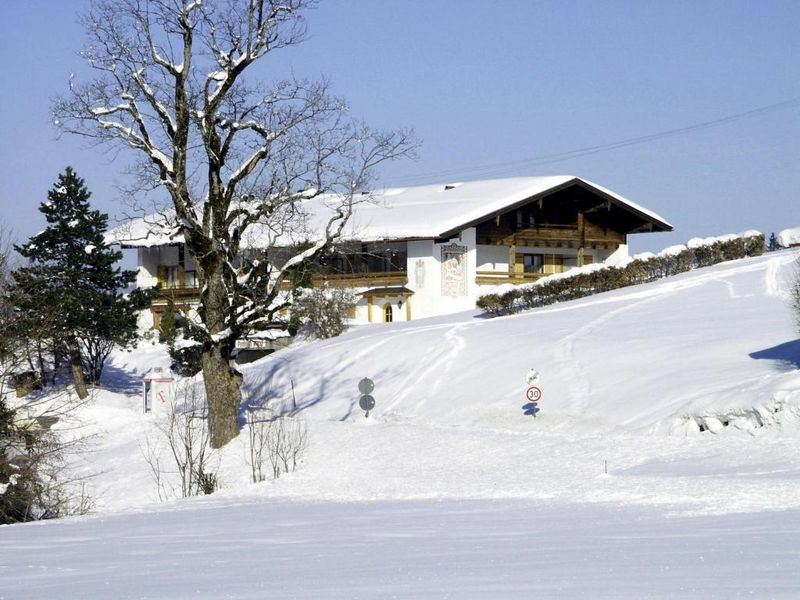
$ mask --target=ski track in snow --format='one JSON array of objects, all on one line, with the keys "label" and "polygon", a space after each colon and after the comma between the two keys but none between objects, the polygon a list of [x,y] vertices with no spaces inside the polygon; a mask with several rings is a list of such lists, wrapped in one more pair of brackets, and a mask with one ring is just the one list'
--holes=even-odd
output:
[{"label": "ski track in snow", "polygon": [[[428,366],[419,374],[408,377],[404,385],[404,392],[393,402],[389,405],[389,409],[393,409],[411,394],[417,394],[421,397],[412,408],[412,412],[417,412],[428,402],[428,398],[434,397],[446,379],[446,375],[457,363],[455,359],[464,348],[466,344],[464,338],[458,333],[470,324],[466,323],[449,327],[443,338],[442,343],[447,349],[446,353],[435,347],[429,354],[432,360]],[[428,376],[437,372],[439,371],[426,394],[420,394],[413,384],[425,380]]]},{"label": "ski track in snow", "polygon": [[778,297],[784,300],[789,300],[789,294],[781,283],[780,273],[782,268],[792,262],[798,262],[798,258],[794,255],[783,257],[776,257],[771,260],[767,266],[764,277],[764,285],[766,296]]},{"label": "ski track in snow", "polygon": [[559,341],[554,351],[556,362],[563,372],[573,372],[574,376],[569,379],[567,385],[571,398],[578,408],[571,411],[572,414],[583,414],[588,410],[592,403],[593,398],[591,382],[579,357],[580,353],[575,351],[575,343],[582,338],[589,336],[592,332],[619,316],[640,306],[661,299],[660,295],[636,301],[605,313],[579,328]]},{"label": "ski track in snow", "polygon": [[[563,372],[571,372],[575,375],[569,379],[567,385],[570,397],[577,408],[571,410],[572,415],[585,414],[593,404],[592,384],[580,359],[580,353],[575,350],[575,342],[586,338],[595,331],[613,320],[647,304],[664,300],[668,296],[673,296],[682,291],[719,280],[728,290],[731,298],[741,297],[736,293],[734,284],[727,279],[732,275],[753,270],[750,266],[732,269],[720,274],[710,274],[703,277],[694,277],[690,279],[662,284],[644,293],[637,291],[631,294],[622,294],[613,301],[625,303],[621,307],[611,310],[592,320],[566,336],[558,342],[554,351],[556,362]],[[587,302],[588,306],[599,304],[601,302]]]}]

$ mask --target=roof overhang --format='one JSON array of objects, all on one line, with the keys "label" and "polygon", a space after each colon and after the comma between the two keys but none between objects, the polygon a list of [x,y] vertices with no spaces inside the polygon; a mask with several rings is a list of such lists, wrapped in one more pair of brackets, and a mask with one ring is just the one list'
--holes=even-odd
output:
[{"label": "roof overhang", "polygon": [[407,297],[413,295],[415,292],[404,286],[387,286],[383,287],[371,288],[363,292],[361,292],[357,295],[364,296],[400,296]]}]

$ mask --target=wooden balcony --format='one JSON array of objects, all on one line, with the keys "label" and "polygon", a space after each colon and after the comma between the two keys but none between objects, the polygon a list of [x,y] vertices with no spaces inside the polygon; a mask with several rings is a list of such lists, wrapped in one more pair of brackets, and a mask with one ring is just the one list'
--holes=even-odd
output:
[{"label": "wooden balcony", "polygon": [[387,286],[402,286],[408,284],[408,276],[406,271],[395,271],[393,272],[375,272],[324,274],[318,274],[313,276],[313,282],[315,286],[319,286],[327,282],[330,285],[336,287],[364,287]]},{"label": "wooden balcony", "polygon": [[200,290],[199,286],[175,286],[173,287],[162,287],[159,292],[154,301],[156,303],[166,303],[167,300],[171,299],[176,302],[199,301],[200,297]]},{"label": "wooden balcony", "polygon": [[476,283],[479,284],[497,285],[507,283],[517,284],[530,283],[535,281],[550,274],[549,273],[514,272],[504,271],[476,271]]}]

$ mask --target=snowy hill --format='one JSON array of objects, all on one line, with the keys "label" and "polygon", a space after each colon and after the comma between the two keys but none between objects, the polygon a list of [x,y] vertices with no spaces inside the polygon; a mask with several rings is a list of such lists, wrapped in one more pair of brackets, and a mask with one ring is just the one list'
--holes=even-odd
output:
[{"label": "snowy hill", "polygon": [[[628,431],[687,433],[716,427],[715,416],[742,430],[781,426],[797,417],[797,402],[787,401],[799,380],[787,375],[783,366],[797,367],[800,357],[787,295],[797,252],[781,252],[753,259],[735,261],[659,281],[504,318],[486,319],[475,313],[415,322],[368,326],[331,341],[288,350],[245,369],[251,397],[292,408],[290,379],[294,382],[297,407],[313,419],[351,420],[364,414],[358,408],[356,383],[367,375],[375,381],[375,420],[551,430],[581,429],[595,431],[618,428]],[[535,425],[523,418],[525,375],[532,367],[541,373],[543,398]]]},{"label": "snowy hill", "polygon": [[[620,500],[637,503],[684,503],[683,511],[703,512],[800,507],[800,488],[794,474],[785,481],[775,478],[772,486],[785,485],[786,494],[765,489],[759,478],[727,477],[730,471],[759,473],[781,453],[777,471],[800,468],[800,455],[794,451],[800,439],[800,343],[796,339],[787,291],[800,252],[785,251],[702,269],[657,282],[506,317],[487,319],[475,312],[405,323],[365,326],[334,339],[291,347],[243,368],[249,402],[300,415],[309,425],[309,453],[297,473],[253,487],[244,460],[247,437],[244,433],[219,455],[223,494],[346,500],[429,498],[542,497],[578,501]],[[141,453],[145,440],[153,438],[153,417],[141,415],[136,373],[169,361],[160,347],[117,354],[109,370],[119,390],[122,381],[133,394],[103,393],[85,413],[105,439],[93,464],[83,467],[83,473],[126,465],[96,478],[100,509],[113,510],[152,503],[157,497]],[[540,372],[543,398],[535,419],[525,398],[525,376],[532,367]],[[374,380],[376,405],[368,419],[358,405],[358,382],[365,376]],[[719,486],[694,489],[693,477],[720,475]],[[608,463],[610,473],[625,476],[598,487],[595,477]]]},{"label": "snowy hill", "polygon": [[[77,474],[97,473],[90,483],[102,516],[1,529],[0,557],[1,597],[88,597],[205,597],[375,598],[379,597],[458,598],[729,598],[739,594],[761,597],[799,597],[800,468],[800,350],[786,294],[800,253],[788,250],[702,269],[664,280],[512,316],[487,319],[474,312],[428,320],[362,327],[330,341],[294,346],[243,368],[250,401],[297,414],[308,423],[309,448],[297,472],[252,485],[246,463],[246,431],[214,459],[223,489],[207,498],[160,504],[142,452],[145,441],[154,439],[154,416],[140,414],[139,378],[148,368],[169,362],[160,346],[114,355],[106,387],[81,414],[88,430],[101,434],[96,451],[73,466]],[[533,367],[541,374],[542,408],[534,419],[524,398],[526,373]],[[359,408],[357,384],[364,376],[374,379],[376,406],[367,419]],[[208,567],[197,572],[198,555]]]}]

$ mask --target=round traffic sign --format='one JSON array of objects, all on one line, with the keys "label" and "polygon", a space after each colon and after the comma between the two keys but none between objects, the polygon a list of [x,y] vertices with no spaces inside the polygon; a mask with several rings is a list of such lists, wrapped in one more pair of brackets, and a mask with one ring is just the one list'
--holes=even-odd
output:
[{"label": "round traffic sign", "polygon": [[371,410],[375,407],[375,399],[370,395],[366,394],[361,396],[359,401],[359,405],[361,409],[367,412]]},{"label": "round traffic sign", "polygon": [[540,389],[535,386],[530,386],[526,391],[526,399],[531,402],[534,403],[538,402],[541,398],[542,394]]},{"label": "round traffic sign", "polygon": [[370,379],[366,377],[359,381],[358,386],[359,391],[364,395],[369,395],[374,389],[374,382]]}]

